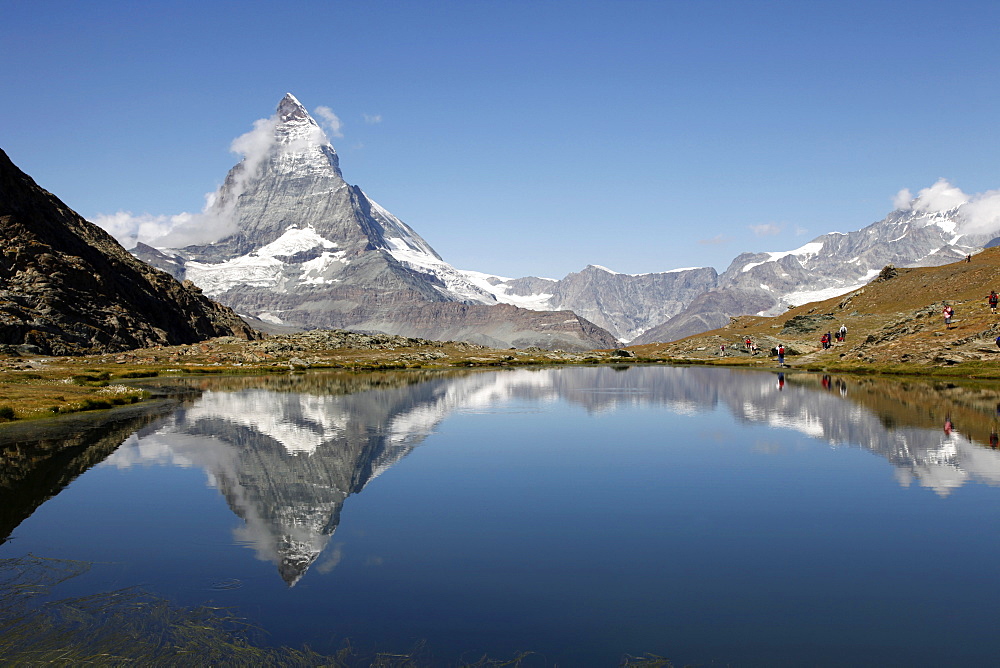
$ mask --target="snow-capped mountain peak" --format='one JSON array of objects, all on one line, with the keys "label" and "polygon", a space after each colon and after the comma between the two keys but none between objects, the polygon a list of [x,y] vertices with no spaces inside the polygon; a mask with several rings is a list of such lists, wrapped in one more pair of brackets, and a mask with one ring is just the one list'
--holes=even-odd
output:
[{"label": "snow-capped mountain peak", "polygon": [[310,116],[304,107],[292,93],[288,92],[279,103],[277,109],[277,113],[283,122],[289,122],[295,119],[301,120],[310,119]]},{"label": "snow-capped mountain peak", "polygon": [[[172,271],[180,278],[190,278],[208,294],[273,323],[342,326],[350,324],[341,314],[360,299],[373,301],[375,310],[387,308],[387,295],[395,291],[417,301],[496,305],[498,301],[493,292],[452,267],[416,232],[357,187],[349,185],[340,173],[338,156],[322,127],[290,92],[281,99],[273,116],[256,122],[253,129],[233,142],[233,149],[245,157],[231,171],[208,213],[212,218],[225,221],[235,232],[213,244],[183,247],[167,251],[178,265]],[[377,317],[391,323],[392,312]],[[318,315],[314,309],[331,309]]]},{"label": "snow-capped mountain peak", "polygon": [[[263,143],[271,141],[270,152],[275,167],[284,172],[300,174],[309,173],[330,176],[342,180],[337,153],[322,128],[293,95],[289,92],[280,102],[275,113],[268,124],[261,124],[259,141]],[[271,138],[266,136],[271,129]]]}]

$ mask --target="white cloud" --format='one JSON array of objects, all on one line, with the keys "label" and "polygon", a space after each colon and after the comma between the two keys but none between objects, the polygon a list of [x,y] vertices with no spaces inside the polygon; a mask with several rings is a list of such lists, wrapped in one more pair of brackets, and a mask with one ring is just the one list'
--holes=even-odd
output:
[{"label": "white cloud", "polygon": [[958,188],[950,184],[947,180],[942,178],[933,185],[919,191],[916,197],[912,200],[910,208],[915,211],[919,212],[934,213],[947,211],[955,208],[967,202],[970,198]]},{"label": "white cloud", "polygon": [[322,574],[326,574],[332,571],[341,561],[343,557],[343,548],[342,544],[336,544],[325,559],[315,567],[315,570]]},{"label": "white cloud", "polygon": [[[230,152],[243,156],[240,179],[244,184],[259,173],[260,166],[269,156],[275,143],[274,131],[278,121],[277,115],[266,119],[259,119],[254,122],[254,129],[238,137],[231,142]],[[242,193],[242,187],[237,190]]]},{"label": "white cloud", "polygon": [[[91,222],[102,228],[111,235],[126,248],[133,248],[139,239],[141,229],[143,239],[148,239],[151,233],[155,236],[160,236],[172,227],[172,216],[156,216],[146,213],[137,216],[130,211],[119,211],[113,214],[99,214],[91,219]],[[178,214],[182,216],[190,214]]]},{"label": "white cloud", "polygon": [[344,137],[341,131],[342,123],[338,116],[333,112],[331,108],[324,106],[317,106],[314,110],[315,114],[320,117],[320,121],[327,131],[334,137]]},{"label": "white cloud", "polygon": [[124,210],[111,214],[98,214],[91,221],[109,233],[127,249],[132,248],[139,242],[158,247],[170,247],[177,248],[189,245],[212,243],[236,231],[235,222],[230,219],[204,212],[195,214],[185,212],[174,215],[154,215],[147,213],[137,214]]},{"label": "white cloud", "polygon": [[229,147],[232,152],[243,156],[240,164],[233,172],[227,191],[227,201],[219,201],[220,191],[205,194],[205,205],[200,213],[184,213],[173,215],[153,215],[146,213],[136,215],[129,211],[119,211],[113,214],[100,214],[91,221],[107,231],[127,248],[133,248],[138,241],[159,248],[180,248],[188,245],[212,243],[237,232],[237,222],[233,215],[233,207],[249,181],[259,175],[262,164],[271,155],[275,142],[274,128],[278,121],[276,116],[255,121],[252,130],[234,139]]},{"label": "white cloud", "polygon": [[717,234],[717,235],[709,239],[698,240],[698,243],[704,245],[720,245],[729,243],[730,239],[721,234]]},{"label": "white cloud", "polygon": [[755,236],[772,236],[779,235],[782,231],[781,226],[773,223],[763,223],[765,224],[752,225],[748,226]]},{"label": "white cloud", "polygon": [[363,117],[366,124],[376,124],[381,123],[383,117],[379,114],[373,115],[366,114],[368,113],[363,113]]},{"label": "white cloud", "polygon": [[912,205],[913,196],[911,192],[908,188],[901,189],[894,197],[893,202],[894,210],[910,210]]},{"label": "white cloud", "polygon": [[190,245],[203,245],[213,243],[233,234],[239,229],[230,209],[223,211],[215,211],[211,210],[198,214],[185,214],[170,217],[174,219],[180,219],[184,216],[188,216],[187,220],[182,220],[160,236],[150,239],[149,245],[164,248],[180,248]]},{"label": "white cloud", "polygon": [[963,234],[1000,234],[1000,189],[971,195],[965,193],[945,179],[941,178],[930,187],[919,190],[915,198],[908,188],[900,190],[893,199],[894,206],[898,209],[932,214],[949,211],[958,208],[959,227],[957,231]]},{"label": "white cloud", "polygon": [[992,190],[974,196],[961,210],[962,223],[960,231],[967,234],[982,234],[987,233],[1000,234],[1000,190]]}]

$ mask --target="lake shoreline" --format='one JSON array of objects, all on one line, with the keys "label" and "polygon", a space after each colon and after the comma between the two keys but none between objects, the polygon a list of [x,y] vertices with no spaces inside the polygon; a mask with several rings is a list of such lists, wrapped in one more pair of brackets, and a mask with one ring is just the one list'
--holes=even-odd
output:
[{"label": "lake shoreline", "polygon": [[688,351],[656,345],[617,350],[565,351],[539,349],[498,349],[460,342],[442,342],[385,335],[351,333],[338,330],[324,330],[272,337],[254,343],[227,336],[194,344],[73,357],[7,355],[0,358],[0,424],[40,420],[61,415],[113,408],[148,401],[152,395],[137,382],[144,379],[214,375],[261,375],[303,372],[314,369],[341,370],[363,372],[414,369],[489,368],[575,365],[655,364],[720,366],[760,370],[978,380],[1000,380],[1000,370],[995,363],[973,361],[954,364],[874,363],[852,360],[817,360],[814,355],[790,352],[785,365],[779,367],[775,357],[764,354],[752,356],[736,351],[724,356],[704,352],[706,348]]}]

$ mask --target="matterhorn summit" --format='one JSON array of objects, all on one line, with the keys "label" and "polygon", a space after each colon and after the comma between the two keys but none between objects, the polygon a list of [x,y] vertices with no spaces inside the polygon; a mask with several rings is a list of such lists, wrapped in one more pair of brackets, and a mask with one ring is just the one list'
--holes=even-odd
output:
[{"label": "matterhorn summit", "polygon": [[153,248],[140,244],[133,252],[147,262],[196,284],[208,295],[244,314],[268,323],[299,328],[343,328],[437,339],[464,340],[495,346],[589,349],[615,346],[614,336],[570,312],[537,312],[499,303],[493,294],[447,263],[411,228],[344,179],[335,148],[304,106],[290,92],[281,100],[273,117],[255,122],[253,130],[234,141],[234,148],[245,156],[231,171],[203,214],[203,223],[225,232],[217,242],[175,248]]}]

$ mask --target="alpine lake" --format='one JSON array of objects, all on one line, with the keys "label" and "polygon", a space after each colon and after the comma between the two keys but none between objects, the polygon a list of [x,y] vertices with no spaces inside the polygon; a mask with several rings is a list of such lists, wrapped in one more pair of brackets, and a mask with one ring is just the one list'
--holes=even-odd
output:
[{"label": "alpine lake", "polygon": [[[140,644],[150,665],[226,665],[230,659],[213,657],[213,642],[248,653],[253,648],[297,648],[291,655],[267,655],[274,666],[340,653],[346,664],[582,666],[652,665],[747,666],[889,666],[996,665],[1000,651],[1000,422],[1000,385],[967,381],[926,381],[719,368],[625,365],[440,371],[314,372],[273,376],[155,379],[159,399],[121,409],[5,426],[0,432],[0,663],[101,661]],[[266,664],[245,653],[240,665]],[[186,642],[185,655],[167,652]]]}]

